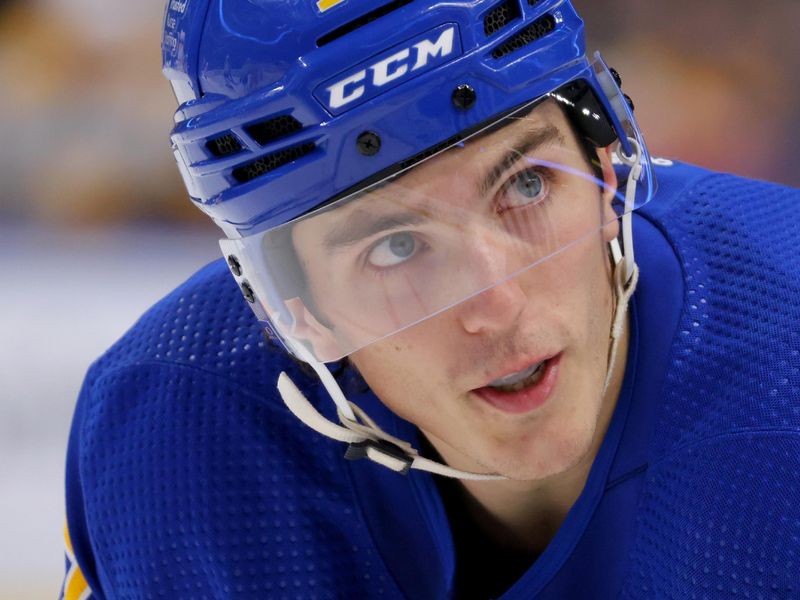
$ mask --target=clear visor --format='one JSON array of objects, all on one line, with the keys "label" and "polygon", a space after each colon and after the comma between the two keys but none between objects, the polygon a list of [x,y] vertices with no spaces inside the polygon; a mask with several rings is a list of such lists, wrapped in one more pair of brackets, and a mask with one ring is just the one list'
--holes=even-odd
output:
[{"label": "clear visor", "polygon": [[[289,350],[304,360],[333,361],[418,323],[525,272],[573,246],[605,240],[615,232],[618,217],[650,199],[654,189],[645,147],[624,100],[615,104],[616,117],[624,128],[632,157],[618,147],[615,161],[601,148],[596,156],[578,137],[565,112],[562,99],[549,94],[532,102],[529,107],[490,125],[461,142],[400,173],[277,228],[236,240],[223,240],[225,254],[235,253],[255,294],[256,303]],[[631,166],[639,162],[643,171],[635,182],[635,203],[625,192]],[[606,72],[601,64],[595,75]]]}]

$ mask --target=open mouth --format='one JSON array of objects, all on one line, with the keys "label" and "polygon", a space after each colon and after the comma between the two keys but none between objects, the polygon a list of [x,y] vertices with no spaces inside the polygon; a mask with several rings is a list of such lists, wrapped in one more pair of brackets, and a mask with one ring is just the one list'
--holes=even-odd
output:
[{"label": "open mouth", "polygon": [[495,380],[488,384],[488,386],[499,391],[510,392],[518,391],[536,383],[541,380],[544,371],[545,359],[523,370]]},{"label": "open mouth", "polygon": [[550,358],[528,366],[521,370],[503,377],[496,379],[483,387],[472,390],[476,395],[489,404],[505,413],[521,414],[535,409],[544,404],[549,397],[556,384],[560,365],[561,353]]}]

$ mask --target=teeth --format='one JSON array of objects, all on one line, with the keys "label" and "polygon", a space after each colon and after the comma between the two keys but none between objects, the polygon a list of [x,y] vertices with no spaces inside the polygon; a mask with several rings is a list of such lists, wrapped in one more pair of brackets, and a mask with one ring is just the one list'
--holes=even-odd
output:
[{"label": "teeth", "polygon": [[517,373],[506,376],[495,380],[488,384],[491,387],[507,391],[516,391],[538,380],[543,370],[544,361],[543,361]]}]

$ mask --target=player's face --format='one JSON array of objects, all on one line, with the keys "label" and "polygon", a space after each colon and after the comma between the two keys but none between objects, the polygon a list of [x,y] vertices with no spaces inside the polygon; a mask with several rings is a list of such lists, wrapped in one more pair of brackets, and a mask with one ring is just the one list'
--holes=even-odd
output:
[{"label": "player's face", "polygon": [[[380,227],[363,225],[364,205],[343,208],[295,226],[293,237],[318,313],[337,336],[358,347],[358,337],[382,329],[419,305],[435,308],[466,280],[477,294],[414,325],[354,352],[350,357],[376,395],[397,414],[417,425],[450,463],[459,468],[499,472],[515,479],[536,479],[561,472],[576,464],[590,448],[602,408],[601,395],[606,369],[612,300],[606,244],[618,231],[611,205],[613,191],[601,191],[564,115],[554,103],[545,103],[522,119],[490,134],[479,144],[471,144],[428,161],[402,177],[404,194],[393,194],[390,203],[378,191],[368,206],[372,221],[383,223]],[[332,252],[316,242],[353,226],[356,221],[364,239],[348,234],[345,246]],[[601,159],[608,190],[616,186],[606,153]],[[535,140],[511,161],[507,151],[524,139]]]}]

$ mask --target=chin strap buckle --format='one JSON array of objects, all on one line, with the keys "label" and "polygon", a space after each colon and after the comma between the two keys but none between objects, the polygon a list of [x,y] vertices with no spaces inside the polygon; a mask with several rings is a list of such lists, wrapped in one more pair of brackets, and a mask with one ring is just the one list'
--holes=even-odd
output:
[{"label": "chin strap buckle", "polygon": [[356,460],[367,458],[400,474],[407,475],[415,459],[399,446],[386,440],[379,440],[367,439],[359,442],[351,442],[348,446],[344,458],[348,460]]},{"label": "chin strap buckle", "polygon": [[[471,480],[499,480],[507,478],[494,472],[489,474],[465,472],[420,456],[408,442],[393,437],[381,430],[373,420],[359,407],[343,398],[351,418],[340,409],[338,413],[339,418],[344,426],[333,423],[324,416],[310,403],[284,371],[278,378],[278,389],[288,409],[305,424],[316,431],[332,439],[347,443],[348,447],[345,458],[352,460],[367,458],[398,473],[406,475],[411,468],[448,477]],[[328,372],[324,370],[334,385],[337,385]],[[311,364],[317,368],[322,368],[320,364]]]}]

